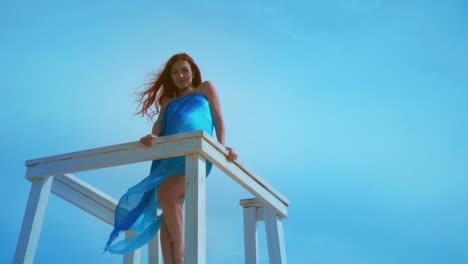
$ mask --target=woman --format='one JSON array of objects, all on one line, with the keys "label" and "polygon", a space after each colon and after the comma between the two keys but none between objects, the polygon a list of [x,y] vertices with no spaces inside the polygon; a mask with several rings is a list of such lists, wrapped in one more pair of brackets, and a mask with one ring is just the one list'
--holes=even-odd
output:
[{"label": "woman", "polygon": [[[139,183],[131,188],[127,192],[120,200],[116,209],[114,229],[111,234],[105,250],[115,253],[123,254],[133,251],[147,243],[161,229],[161,245],[165,264],[178,263],[184,263],[183,227],[182,208],[185,192],[185,156],[153,161],[149,175]],[[192,58],[184,52],[171,57],[161,72],[147,90],[141,93],[140,101],[143,105],[142,110],[136,114],[145,114],[151,117],[159,113],[158,120],[153,124],[152,133],[141,138],[140,142],[147,147],[151,147],[152,138],[202,129],[212,135],[213,126],[215,127],[217,139],[221,144],[225,145],[225,131],[219,98],[216,90],[212,83],[208,81],[202,83],[200,70]],[[138,232],[138,236],[111,245],[120,232],[129,229]],[[237,159],[237,155],[232,148],[226,147],[229,153],[228,160],[232,161]],[[148,111],[154,102],[157,111],[148,115]],[[211,163],[207,161],[206,174],[208,175],[212,167]],[[157,218],[156,213],[160,206],[164,214]]]}]

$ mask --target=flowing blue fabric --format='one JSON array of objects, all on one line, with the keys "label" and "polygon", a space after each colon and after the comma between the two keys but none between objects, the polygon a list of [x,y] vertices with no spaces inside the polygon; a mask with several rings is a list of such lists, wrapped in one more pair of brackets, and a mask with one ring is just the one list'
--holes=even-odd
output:
[{"label": "flowing blue fabric", "polygon": [[[163,218],[163,214],[157,217],[157,211],[160,207],[157,194],[159,186],[163,181],[172,175],[179,174],[185,174],[185,156],[180,156],[158,160],[153,160],[151,165],[150,174],[137,184],[129,189],[120,199],[115,212],[115,217],[114,228],[105,247],[104,253],[106,251],[118,254],[125,254],[134,251],[147,243],[159,232]],[[198,130],[204,130],[211,135],[213,135],[213,120],[209,103],[206,97],[201,93],[193,93],[178,98],[174,100],[166,107],[162,123],[162,132],[161,136],[164,136]],[[127,230],[132,230],[139,234],[134,237],[120,241],[112,245],[112,242],[119,236],[120,232]],[[208,176],[212,167],[212,162],[206,161],[206,175]]]}]

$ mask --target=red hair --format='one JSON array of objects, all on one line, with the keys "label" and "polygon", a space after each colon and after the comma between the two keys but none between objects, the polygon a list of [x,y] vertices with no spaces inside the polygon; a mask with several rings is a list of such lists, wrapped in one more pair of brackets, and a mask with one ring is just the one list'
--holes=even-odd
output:
[{"label": "red hair", "polygon": [[[134,115],[142,114],[141,116],[147,115],[151,120],[155,115],[160,113],[160,108],[164,99],[167,98],[179,97],[179,91],[173,82],[171,75],[171,69],[173,64],[178,61],[186,61],[190,64],[193,75],[192,86],[197,88],[201,83],[201,73],[198,66],[194,61],[192,57],[185,53],[180,53],[174,55],[169,59],[161,72],[154,74],[156,79],[148,84],[149,88],[144,91],[139,93],[140,98],[138,108],[142,103],[143,105],[142,109]],[[154,102],[156,111],[151,110],[153,104]],[[148,115],[148,110],[152,111]]]}]

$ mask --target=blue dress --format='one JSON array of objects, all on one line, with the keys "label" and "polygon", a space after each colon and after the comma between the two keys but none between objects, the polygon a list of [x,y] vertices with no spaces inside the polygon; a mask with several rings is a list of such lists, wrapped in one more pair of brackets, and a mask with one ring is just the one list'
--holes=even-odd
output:
[{"label": "blue dress", "polygon": [[[149,242],[158,232],[162,224],[163,214],[157,217],[157,211],[160,207],[157,194],[159,186],[163,181],[172,175],[179,174],[185,174],[185,156],[175,157],[152,161],[151,167],[149,175],[137,184],[129,189],[120,199],[115,212],[115,217],[114,228],[110,235],[104,251],[107,251],[118,254],[125,254],[134,251]],[[204,130],[211,135],[213,135],[213,120],[209,102],[203,93],[193,93],[178,98],[169,103],[165,110],[162,123],[162,136],[175,134],[199,130]],[[135,231],[138,235],[134,237],[120,241],[112,245],[112,243],[119,235],[121,231],[130,230]],[[207,161],[206,166],[206,174],[208,177],[213,164]]]}]

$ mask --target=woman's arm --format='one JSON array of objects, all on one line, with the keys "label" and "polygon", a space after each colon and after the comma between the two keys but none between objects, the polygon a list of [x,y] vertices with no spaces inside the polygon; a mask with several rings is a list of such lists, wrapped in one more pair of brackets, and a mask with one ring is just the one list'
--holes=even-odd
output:
[{"label": "woman's arm", "polygon": [[222,120],[214,123],[216,132],[216,135],[219,142],[224,146],[225,146],[225,133],[224,131],[225,129],[223,121]]},{"label": "woman's arm", "polygon": [[216,88],[210,81],[206,81],[202,84],[206,85],[206,94],[210,103],[211,107],[212,115],[214,120],[213,120],[216,132],[217,139],[221,144],[227,148],[229,153],[228,160],[231,161],[237,159],[237,155],[232,148],[225,146],[225,126],[221,108],[220,100]]},{"label": "woman's arm", "polygon": [[220,100],[216,89],[214,85],[209,81],[205,81],[204,83],[206,86],[206,94],[210,103],[213,120],[217,138],[219,142],[223,145],[225,145],[225,127],[221,109]]},{"label": "woman's arm", "polygon": [[157,121],[153,124],[152,131],[151,133],[154,135],[159,136],[157,137],[161,136],[162,131],[160,130],[162,130],[161,123],[161,113],[158,117]]},{"label": "woman's arm", "polygon": [[145,146],[147,147],[151,147],[152,145],[152,139],[156,138],[161,136],[163,128],[162,125],[163,116],[165,108],[167,105],[167,101],[163,101],[159,115],[157,120],[153,125],[151,134],[149,134],[144,137],[140,138],[140,142]]}]

